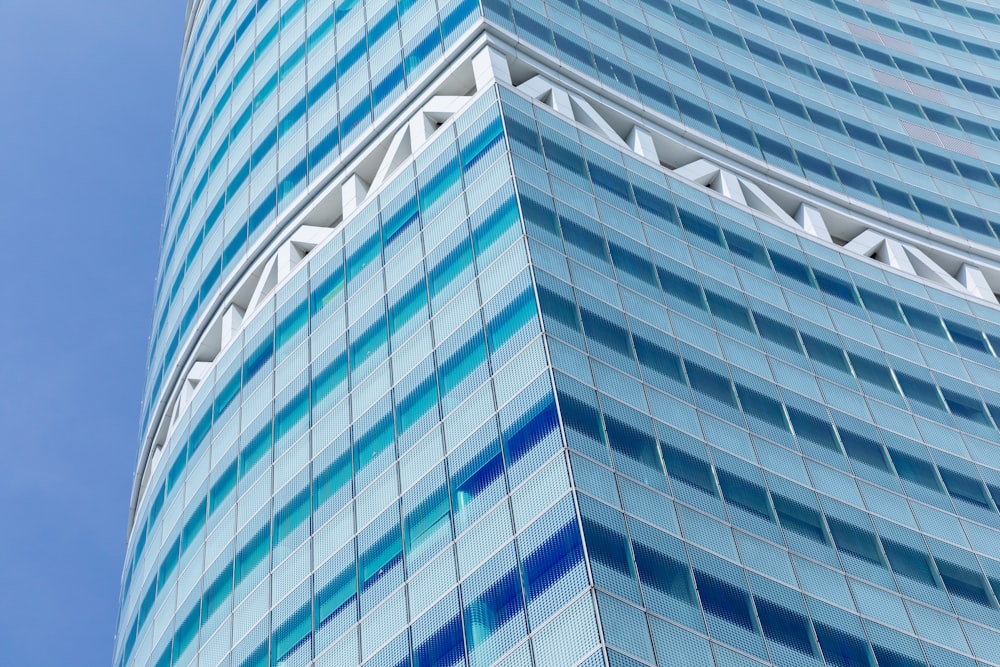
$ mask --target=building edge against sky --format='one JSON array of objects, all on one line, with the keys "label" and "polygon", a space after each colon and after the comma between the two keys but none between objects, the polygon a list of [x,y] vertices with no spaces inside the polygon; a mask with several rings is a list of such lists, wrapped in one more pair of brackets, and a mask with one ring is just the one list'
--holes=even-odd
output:
[{"label": "building edge against sky", "polygon": [[508,0],[194,0],[189,3],[153,327],[114,663],[124,665],[670,665],[1000,665],[1000,392],[1000,190],[999,14],[987,5],[939,0],[868,2]]}]

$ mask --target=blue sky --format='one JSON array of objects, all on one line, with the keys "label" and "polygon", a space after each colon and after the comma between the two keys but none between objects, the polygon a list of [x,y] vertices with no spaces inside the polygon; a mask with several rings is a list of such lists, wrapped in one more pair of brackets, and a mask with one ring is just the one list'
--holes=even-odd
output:
[{"label": "blue sky", "polygon": [[0,351],[0,654],[4,665],[61,667],[111,664],[130,487],[136,455],[139,409],[149,331],[185,4],[184,0],[104,0],[100,2],[0,0]]}]

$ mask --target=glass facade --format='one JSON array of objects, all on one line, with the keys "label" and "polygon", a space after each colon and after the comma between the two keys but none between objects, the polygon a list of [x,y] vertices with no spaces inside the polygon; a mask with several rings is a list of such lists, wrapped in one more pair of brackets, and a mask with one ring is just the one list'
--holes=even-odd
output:
[{"label": "glass facade", "polygon": [[[115,667],[514,666],[753,665],[909,666],[1000,665],[1000,310],[994,294],[1000,267],[1000,15],[987,4],[920,0],[729,0],[194,0],[189,7],[136,477],[114,658]],[[822,237],[794,220],[796,199],[827,212],[831,233]],[[698,161],[712,161],[722,186],[690,177]],[[868,252],[855,252],[865,233],[887,235]]]}]

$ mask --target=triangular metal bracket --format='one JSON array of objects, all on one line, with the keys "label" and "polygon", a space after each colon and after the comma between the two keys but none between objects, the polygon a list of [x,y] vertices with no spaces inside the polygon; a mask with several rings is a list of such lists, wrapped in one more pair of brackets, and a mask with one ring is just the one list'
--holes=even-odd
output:
[{"label": "triangular metal bracket", "polygon": [[710,187],[717,177],[720,171],[720,167],[706,159],[699,159],[684,166],[677,168],[673,173],[705,187]]},{"label": "triangular metal bracket", "polygon": [[642,127],[635,125],[627,138],[627,143],[630,149],[638,155],[658,164],[660,162],[653,136],[649,131]]},{"label": "triangular metal bracket", "polygon": [[808,233],[825,241],[833,243],[833,240],[822,214],[818,209],[805,203],[800,205],[794,219],[798,225]]},{"label": "triangular metal bracket", "polygon": [[277,256],[272,256],[265,265],[260,278],[257,283],[252,296],[247,305],[246,312],[250,313],[254,312],[263,301],[271,292],[277,284],[278,280],[277,260]]},{"label": "triangular metal bracket", "polygon": [[570,95],[570,106],[573,117],[578,122],[608,139],[622,148],[629,148],[628,144],[618,135],[610,125],[590,103],[581,97],[574,95]]},{"label": "triangular metal bracket", "polygon": [[981,269],[969,264],[963,264],[956,276],[956,280],[971,294],[981,299],[994,303],[998,303],[997,295],[992,290],[986,278]]},{"label": "triangular metal bracket", "polygon": [[924,278],[947,286],[957,290],[964,290],[963,285],[941,267],[921,250],[910,245],[903,245],[916,275],[920,276]]},{"label": "triangular metal bracket", "polygon": [[866,257],[874,257],[876,253],[880,251],[885,241],[885,237],[877,232],[869,229],[864,231],[844,246],[845,251]]},{"label": "triangular metal bracket", "polygon": [[549,106],[558,113],[575,121],[570,96],[566,91],[558,87],[541,75],[537,75],[516,86],[520,91],[532,98]]}]

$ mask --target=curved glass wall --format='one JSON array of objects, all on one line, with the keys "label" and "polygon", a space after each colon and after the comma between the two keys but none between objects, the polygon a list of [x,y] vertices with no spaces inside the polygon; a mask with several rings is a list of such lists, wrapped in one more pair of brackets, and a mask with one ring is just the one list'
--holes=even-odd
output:
[{"label": "curved glass wall", "polygon": [[669,665],[971,665],[1000,664],[1000,306],[880,264],[797,230],[651,163],[546,97],[535,99],[501,76],[468,98],[378,186],[245,319],[169,417],[166,412],[202,331],[295,211],[322,194],[478,37],[489,35],[519,84],[535,71],[624,111],[754,171],[762,182],[800,183],[847,210],[874,210],[908,234],[964,248],[988,265],[1000,249],[1000,51],[1000,15],[983,3],[563,0],[533,3],[500,0],[202,0],[189,8],[141,434],[169,433],[155,456],[143,456],[124,572],[114,665]]}]

